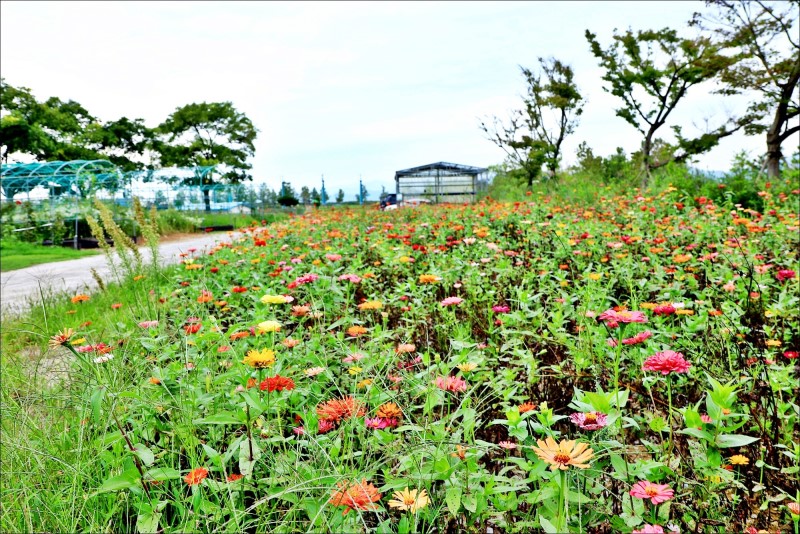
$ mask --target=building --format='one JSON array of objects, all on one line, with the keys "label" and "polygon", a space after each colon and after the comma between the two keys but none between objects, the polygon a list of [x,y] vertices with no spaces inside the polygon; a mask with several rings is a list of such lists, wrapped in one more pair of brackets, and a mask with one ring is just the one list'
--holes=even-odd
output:
[{"label": "building", "polygon": [[453,203],[475,202],[480,194],[488,185],[488,169],[445,162],[439,162],[401,170],[395,172],[396,192],[405,199],[426,199],[436,203],[444,202]]}]

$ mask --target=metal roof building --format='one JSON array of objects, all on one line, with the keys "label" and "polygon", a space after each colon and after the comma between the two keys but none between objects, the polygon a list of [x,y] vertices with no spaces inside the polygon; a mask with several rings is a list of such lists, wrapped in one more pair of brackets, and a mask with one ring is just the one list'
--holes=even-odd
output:
[{"label": "metal roof building", "polygon": [[479,167],[443,162],[439,162],[397,171],[395,172],[396,192],[407,198],[418,198],[427,199],[437,203],[442,202],[448,202],[459,203],[476,201],[479,193],[486,189],[488,182],[488,169]]}]

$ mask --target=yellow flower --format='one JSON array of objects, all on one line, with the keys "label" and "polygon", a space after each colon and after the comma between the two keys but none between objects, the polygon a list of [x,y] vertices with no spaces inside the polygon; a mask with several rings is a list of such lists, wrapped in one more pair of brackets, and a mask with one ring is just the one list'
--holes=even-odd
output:
[{"label": "yellow flower", "polygon": [[367,301],[358,305],[359,310],[374,310],[381,309],[383,305],[381,301]]},{"label": "yellow flower", "polygon": [[685,309],[679,309],[675,311],[676,315],[694,315],[694,311],[693,310]]},{"label": "yellow flower", "polygon": [[733,465],[747,465],[749,464],[749,460],[746,456],[742,455],[735,455],[729,458],[729,462]]},{"label": "yellow flower", "polygon": [[409,263],[414,261],[413,259],[407,256],[402,256],[399,258],[399,262],[402,263]]},{"label": "yellow flower", "polygon": [[265,304],[283,304],[287,302],[286,297],[282,295],[265,295],[261,297],[260,301]]},{"label": "yellow flower", "polygon": [[429,498],[424,488],[420,491],[415,489],[411,490],[407,487],[401,491],[395,491],[393,494],[394,499],[388,501],[389,507],[405,511],[406,510],[414,513],[425,508],[429,503]]},{"label": "yellow flower", "polygon": [[432,284],[441,281],[442,278],[440,276],[429,274],[422,274],[419,278],[419,284]]},{"label": "yellow flower", "polygon": [[567,470],[571,465],[577,468],[585,469],[589,467],[588,461],[593,457],[593,449],[589,448],[586,443],[578,443],[574,440],[563,440],[557,444],[551,437],[547,437],[546,440],[537,440],[538,447],[532,447],[538,457],[550,465],[550,470]]},{"label": "yellow flower", "polygon": [[187,264],[185,268],[187,270],[195,270],[202,269],[203,265],[201,264],[193,263],[189,263],[191,264]]},{"label": "yellow flower", "polygon": [[465,362],[467,363],[462,363],[457,365],[457,368],[461,370],[462,372],[467,373],[472,371],[477,368],[477,364],[472,362]]},{"label": "yellow flower", "polygon": [[772,347],[778,347],[782,344],[780,340],[767,340],[766,343],[767,346]]},{"label": "yellow flower", "polygon": [[363,370],[364,369],[358,366],[352,366],[348,371],[348,373],[352,375],[356,375],[357,374]]},{"label": "yellow flower", "polygon": [[603,273],[592,273],[588,275],[588,278],[594,281],[600,280],[601,277],[602,279]]},{"label": "yellow flower", "polygon": [[373,381],[372,379],[365,379],[357,383],[357,387],[361,389],[361,388],[365,388],[371,385]]},{"label": "yellow flower", "polygon": [[262,333],[277,332],[281,330],[281,324],[277,321],[270,320],[259,323],[257,329],[258,333]]},{"label": "yellow flower", "polygon": [[275,363],[275,356],[274,351],[267,349],[261,350],[249,350],[245,359],[241,362],[243,363],[259,369],[266,368]]}]

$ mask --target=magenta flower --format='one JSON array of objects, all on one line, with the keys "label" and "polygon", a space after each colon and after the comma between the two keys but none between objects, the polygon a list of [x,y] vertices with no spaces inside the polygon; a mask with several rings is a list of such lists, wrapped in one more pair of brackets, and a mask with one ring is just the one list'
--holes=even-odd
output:
[{"label": "magenta flower", "polygon": [[452,306],[461,304],[463,301],[463,299],[459,297],[448,297],[446,298],[440,302],[440,305],[444,307],[448,306]]},{"label": "magenta flower", "polygon": [[658,305],[653,308],[653,313],[658,316],[663,315],[671,315],[676,312],[676,308],[671,304],[664,305]]},{"label": "magenta flower", "polygon": [[510,311],[510,307],[506,305],[496,305],[492,307],[492,311],[496,313],[507,313]]},{"label": "magenta flower", "polygon": [[630,338],[623,339],[622,343],[626,345],[632,345],[641,343],[653,336],[652,331],[646,330]]},{"label": "magenta flower", "polygon": [[633,486],[630,492],[631,497],[640,498],[644,500],[650,499],[652,504],[656,505],[665,502],[674,496],[674,492],[668,485],[656,484],[645,480],[637,483]]},{"label": "magenta flower", "polygon": [[606,426],[607,426],[607,415],[601,412],[590,412],[582,413],[578,412],[570,415],[570,420],[580,428],[584,430],[598,430]]},{"label": "magenta flower", "polygon": [[792,279],[796,277],[796,273],[794,270],[786,269],[780,269],[776,274],[776,278],[781,282],[787,279]]},{"label": "magenta flower", "polygon": [[143,321],[139,323],[138,324],[139,327],[143,329],[149,329],[154,328],[158,326],[159,322],[158,320],[151,320],[149,321]]},{"label": "magenta flower", "polygon": [[671,350],[667,350],[662,352],[658,352],[646,360],[642,366],[642,370],[660,372],[665,376],[671,372],[678,373],[687,373],[692,364],[685,360],[683,354]]},{"label": "magenta flower", "polygon": [[658,525],[653,525],[645,524],[642,529],[638,530],[633,530],[631,534],[664,534],[664,531],[662,527]]},{"label": "magenta flower", "polygon": [[366,418],[365,422],[367,428],[378,429],[382,430],[388,428],[393,428],[398,426],[399,422],[397,418],[392,418],[377,417],[373,418]]}]

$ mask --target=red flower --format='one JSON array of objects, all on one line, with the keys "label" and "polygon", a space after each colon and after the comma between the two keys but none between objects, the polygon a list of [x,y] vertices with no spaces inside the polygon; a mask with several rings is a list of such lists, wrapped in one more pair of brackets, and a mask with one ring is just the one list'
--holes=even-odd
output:
[{"label": "red flower", "polygon": [[796,273],[794,270],[786,269],[781,269],[776,274],[776,278],[782,282],[787,279],[792,279],[796,277]]},{"label": "red flower", "polygon": [[352,396],[350,396],[340,399],[333,399],[321,404],[316,407],[316,412],[320,419],[335,422],[348,418],[355,417],[360,417],[365,415],[366,411],[363,405]]},{"label": "red flower", "polygon": [[198,323],[193,323],[195,324],[189,324],[184,326],[184,330],[186,334],[192,334],[196,333],[200,330],[202,325]]},{"label": "red flower", "polygon": [[184,479],[187,484],[191,486],[199,484],[206,478],[208,474],[208,470],[202,467],[194,469],[187,474]]},{"label": "red flower", "polygon": [[247,287],[237,286],[235,286],[232,288],[232,292],[235,293],[244,293],[248,291]]},{"label": "red flower", "polygon": [[232,474],[227,477],[226,476],[226,481],[229,482],[233,482],[235,481],[243,478],[243,475],[241,474]]},{"label": "red flower", "polygon": [[295,388],[295,384],[293,380],[289,378],[277,375],[273,377],[267,377],[260,385],[260,390],[269,392],[286,390],[289,391]]},{"label": "red flower", "polygon": [[642,366],[642,370],[660,372],[665,376],[671,372],[680,373],[687,373],[691,365],[685,358],[682,354],[671,350],[667,350],[655,354],[647,359]]},{"label": "red flower", "polygon": [[660,316],[661,315],[671,315],[676,312],[676,308],[671,304],[667,304],[665,305],[660,305],[656,306],[653,310],[654,315]]},{"label": "red flower", "polygon": [[782,355],[788,359],[797,359],[800,354],[798,351],[785,351]]}]

